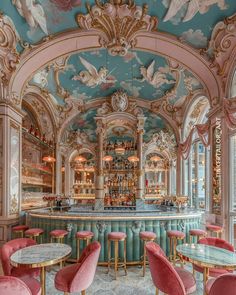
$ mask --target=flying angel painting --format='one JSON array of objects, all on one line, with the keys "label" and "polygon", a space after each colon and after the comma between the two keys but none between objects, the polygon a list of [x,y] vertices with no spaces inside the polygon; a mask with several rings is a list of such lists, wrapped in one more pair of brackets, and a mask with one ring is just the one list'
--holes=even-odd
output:
[{"label": "flying angel painting", "polygon": [[[86,70],[80,72],[79,74],[72,77],[72,80],[77,80],[89,87],[94,88],[99,85],[109,83],[111,83],[111,80],[109,78],[109,73],[107,68],[106,67],[102,67],[98,70],[91,64],[83,58],[81,57],[79,57],[81,62],[86,69]],[[114,82],[116,81],[115,79]]]},{"label": "flying angel painting", "polygon": [[145,66],[141,66],[140,68],[140,72],[142,76],[142,78],[140,79],[135,79],[140,82],[144,82],[145,81],[151,85],[155,88],[159,88],[160,87],[164,84],[171,84],[175,83],[175,80],[168,80],[166,73],[166,70],[160,66],[156,72],[154,72],[155,64],[155,60],[153,60],[150,65],[146,68]]},{"label": "flying angel painting", "polygon": [[201,14],[205,14],[209,9],[211,5],[217,4],[220,9],[222,10],[227,9],[227,5],[225,4],[225,0],[171,0],[170,5],[166,14],[163,20],[164,22],[168,21],[176,15],[185,4],[188,5],[186,12],[183,19],[181,20],[184,22],[190,21],[198,12]]},{"label": "flying angel painting", "polygon": [[48,35],[48,33],[45,15],[42,5],[36,3],[36,0],[12,0],[12,4],[15,5],[16,8],[18,12],[26,21],[30,27],[31,29],[35,29],[39,26],[43,32],[47,35]]}]

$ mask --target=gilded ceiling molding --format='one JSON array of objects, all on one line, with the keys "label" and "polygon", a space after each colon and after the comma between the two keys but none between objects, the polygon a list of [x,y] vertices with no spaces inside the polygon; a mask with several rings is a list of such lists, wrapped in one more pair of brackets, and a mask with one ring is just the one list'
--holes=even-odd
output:
[{"label": "gilded ceiling molding", "polygon": [[9,95],[9,81],[17,66],[20,60],[20,56],[16,49],[17,44],[20,38],[13,22],[9,16],[0,13],[0,101],[11,105],[14,107],[19,105],[20,101],[19,97],[13,92]]},{"label": "gilded ceiling molding", "polygon": [[[77,30],[78,31],[71,31],[57,35],[51,39],[46,44],[45,42],[32,49],[22,53],[21,58],[21,62],[18,66],[10,82],[11,92],[15,94],[16,97],[20,99],[25,85],[28,79],[39,69],[50,63],[54,60],[62,56],[66,56],[73,53],[91,49],[96,49],[101,48],[99,41],[99,32],[94,30],[85,32]],[[216,74],[214,69],[210,68],[210,63],[189,46],[178,41],[176,37],[166,34],[158,32],[146,32],[145,34],[141,33],[137,34],[136,39],[137,43],[135,48],[138,50],[142,50],[161,55],[174,60],[178,60],[178,63],[191,71],[200,81],[205,88],[206,88],[207,94],[212,99],[215,97],[221,97],[222,92],[218,76]]]},{"label": "gilded ceiling molding", "polygon": [[13,22],[10,17],[6,16],[7,15],[0,14],[0,79],[3,84],[6,85],[8,84],[10,76],[15,70],[18,63],[19,63],[20,57],[16,50],[17,43],[20,39]]},{"label": "gilded ceiling molding", "polygon": [[147,14],[148,10],[148,6],[144,3],[143,7],[137,6],[133,0],[126,1],[122,0],[108,0],[105,4],[98,0],[95,0],[96,5],[91,7],[87,2],[88,15],[79,14],[76,16],[76,20],[80,28],[89,31],[94,29],[97,30],[100,34],[99,42],[103,48],[107,48],[109,53],[113,56],[119,55],[124,57],[128,52],[128,50],[134,48],[136,44],[136,35],[141,32],[155,31],[159,20],[154,16],[152,17]]},{"label": "gilded ceiling molding", "polygon": [[28,84],[27,85],[24,92],[23,100],[27,101],[33,99],[34,101],[32,108],[34,104],[34,107],[36,112],[40,112],[43,117],[43,111],[45,111],[45,109],[48,114],[53,127],[53,133],[57,135],[58,121],[58,115],[55,111],[55,107],[52,102],[51,99],[48,99],[47,95],[45,95],[41,88],[37,86]]},{"label": "gilded ceiling molding", "polygon": [[221,78],[224,95],[226,95],[227,90],[226,85],[227,79],[231,69],[232,63],[234,64],[236,56],[236,13],[230,17],[225,18],[224,20],[217,23],[212,32],[211,39],[208,46],[207,50],[203,50],[201,53],[205,55],[210,55],[211,64],[210,65],[211,67],[216,69],[218,74]]},{"label": "gilded ceiling molding", "polygon": [[53,67],[54,75],[54,79],[56,84],[56,88],[57,94],[58,96],[64,99],[67,99],[70,95],[69,91],[63,88],[60,83],[59,76],[60,72],[65,70],[66,66],[67,68],[67,64],[69,57],[69,55],[65,57],[62,57],[54,61],[51,66]]},{"label": "gilded ceiling molding", "polygon": [[161,131],[155,134],[153,134],[152,139],[148,142],[143,144],[144,155],[145,159],[146,157],[149,153],[155,152],[159,152],[161,154],[165,154],[167,157],[169,161],[177,158],[177,144],[176,139],[174,134],[170,134],[161,130]]}]

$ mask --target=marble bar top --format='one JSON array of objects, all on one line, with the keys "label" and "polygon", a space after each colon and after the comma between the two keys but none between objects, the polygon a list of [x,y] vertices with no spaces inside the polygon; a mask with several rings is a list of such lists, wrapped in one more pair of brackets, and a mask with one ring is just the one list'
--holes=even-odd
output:
[{"label": "marble bar top", "polygon": [[183,245],[178,245],[176,249],[179,254],[190,259],[190,261],[199,265],[210,267],[225,268],[232,269],[236,269],[236,253],[232,252],[228,250],[217,247],[212,246],[203,244],[181,244]]},{"label": "marble bar top", "polygon": [[30,268],[39,267],[56,264],[58,262],[69,256],[72,250],[72,249],[69,245],[58,243],[45,243],[47,244],[42,244],[30,246],[16,251],[16,252],[11,255],[10,260],[12,265],[17,267],[18,266],[25,266]]},{"label": "marble bar top", "polygon": [[29,212],[30,216],[41,218],[45,218],[45,217],[53,219],[66,219],[89,220],[135,220],[139,219],[148,220],[148,219],[155,220],[162,220],[183,219],[196,218],[200,218],[203,212],[194,210],[186,209],[179,211],[175,209],[167,210],[163,211],[159,209],[155,210],[142,210],[138,211],[138,210],[128,212],[126,211],[107,211],[109,210],[102,211],[84,210],[78,207],[79,208],[73,208],[68,211],[55,211],[51,212],[50,209],[44,209],[32,210]]}]

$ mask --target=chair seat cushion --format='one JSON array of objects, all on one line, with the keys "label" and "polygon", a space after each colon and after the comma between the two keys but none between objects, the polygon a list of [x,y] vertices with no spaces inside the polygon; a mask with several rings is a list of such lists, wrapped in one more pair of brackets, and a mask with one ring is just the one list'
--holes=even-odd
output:
[{"label": "chair seat cushion", "polygon": [[63,237],[67,235],[68,233],[68,231],[64,230],[54,230],[50,232],[50,235],[54,237]]},{"label": "chair seat cushion", "polygon": [[156,234],[153,232],[147,231],[143,231],[141,232],[140,233],[140,238],[146,240],[152,240],[156,238]]},{"label": "chair seat cushion", "polygon": [[172,237],[181,238],[181,239],[185,238],[185,234],[183,232],[176,230],[171,230],[167,232],[168,237]]},{"label": "chair seat cushion", "polygon": [[29,229],[29,227],[25,225],[20,225],[12,227],[12,231],[22,231],[23,230],[24,231]]},{"label": "chair seat cushion", "polygon": [[115,240],[121,240],[125,238],[126,238],[126,234],[122,232],[110,232],[108,235],[108,239]]},{"label": "chair seat cushion", "polygon": [[41,234],[45,231],[43,229],[37,228],[32,228],[27,230],[26,229],[25,234],[26,236],[37,235]]},{"label": "chair seat cushion", "polygon": [[32,294],[33,295],[40,295],[41,293],[41,285],[39,281],[33,278],[27,277],[20,277],[21,280],[24,281],[24,282],[29,288]]},{"label": "chair seat cushion", "polygon": [[193,229],[189,231],[189,234],[193,236],[206,236],[207,234],[207,232],[203,230],[199,229]]},{"label": "chair seat cushion", "polygon": [[11,275],[17,277],[27,276],[28,277],[38,277],[40,274],[40,268],[35,268],[27,269],[19,267],[13,267],[11,271]]},{"label": "chair seat cushion", "polygon": [[89,238],[94,236],[93,232],[89,231],[80,231],[76,233],[76,237],[79,238]]},{"label": "chair seat cushion", "polygon": [[[63,268],[56,273],[54,284],[55,282],[55,288],[61,291],[66,292],[71,292],[70,287],[72,280],[74,277],[80,266],[80,264],[79,263],[75,263],[77,264],[70,265]],[[76,290],[76,292],[79,292],[83,290],[81,290]]]},{"label": "chair seat cushion", "polygon": [[[212,277],[217,277],[223,274],[230,273],[232,272],[224,269],[213,268],[215,269],[211,268],[213,269],[209,269],[209,276]],[[195,265],[194,264],[194,269],[199,272],[202,273],[203,273],[204,269],[202,267]]]},{"label": "chair seat cushion", "polygon": [[192,274],[188,271],[183,268],[179,267],[175,267],[176,272],[177,272],[181,279],[183,283],[185,288],[186,294],[190,294],[196,291],[196,282]]},{"label": "chair seat cushion", "polygon": [[210,225],[206,225],[206,229],[210,231],[222,231],[223,230],[221,226],[213,225],[208,224]]}]

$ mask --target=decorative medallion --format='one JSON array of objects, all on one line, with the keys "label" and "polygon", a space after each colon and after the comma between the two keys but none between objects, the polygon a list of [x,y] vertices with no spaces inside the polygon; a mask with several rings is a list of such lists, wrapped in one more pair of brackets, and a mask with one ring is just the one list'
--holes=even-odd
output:
[{"label": "decorative medallion", "polygon": [[111,102],[113,110],[119,112],[125,112],[128,107],[128,98],[126,93],[122,91],[118,91],[114,93],[111,98]]},{"label": "decorative medallion", "polygon": [[129,0],[128,4],[123,0],[109,0],[104,4],[97,0],[95,1],[97,5],[91,6],[87,3],[88,15],[77,14],[76,18],[78,25],[83,29],[88,30],[95,29],[101,32],[100,42],[101,46],[105,47],[112,56],[120,55],[121,56],[125,56],[130,48],[134,48],[136,44],[135,36],[140,32],[146,32],[155,30],[158,22],[158,18],[147,15],[148,7],[145,3],[142,7],[136,6],[133,0]]}]

